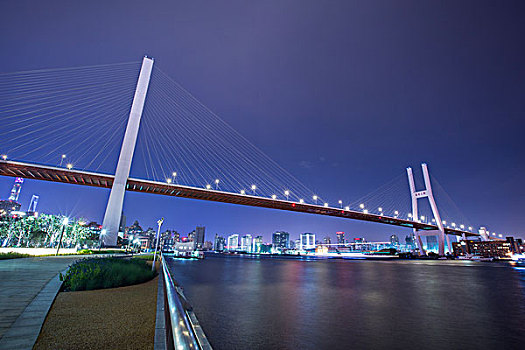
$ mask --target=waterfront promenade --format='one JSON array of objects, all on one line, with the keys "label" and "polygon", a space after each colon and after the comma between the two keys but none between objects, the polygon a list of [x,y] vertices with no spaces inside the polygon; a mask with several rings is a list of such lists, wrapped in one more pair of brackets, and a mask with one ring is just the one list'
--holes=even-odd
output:
[{"label": "waterfront promenade", "polygon": [[59,272],[63,271],[73,262],[82,257],[79,256],[60,256],[56,257],[40,257],[0,260],[0,349],[31,349],[39,333],[48,311],[59,289],[61,284],[57,276]]}]

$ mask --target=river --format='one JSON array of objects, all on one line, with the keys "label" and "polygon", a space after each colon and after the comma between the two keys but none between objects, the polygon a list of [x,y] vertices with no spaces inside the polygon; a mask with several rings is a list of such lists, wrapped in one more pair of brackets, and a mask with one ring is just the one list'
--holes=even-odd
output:
[{"label": "river", "polygon": [[349,260],[306,260],[241,256],[208,255],[204,260],[169,259],[168,263],[174,278],[183,288],[212,346],[216,349],[442,349],[525,349],[525,269],[515,268],[506,263],[487,263],[464,261],[399,260],[391,261]]}]

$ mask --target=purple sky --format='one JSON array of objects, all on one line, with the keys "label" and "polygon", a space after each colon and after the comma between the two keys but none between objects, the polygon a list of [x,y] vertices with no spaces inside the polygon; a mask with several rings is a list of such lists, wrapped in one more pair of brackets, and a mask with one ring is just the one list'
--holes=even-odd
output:
[{"label": "purple sky", "polygon": [[[145,53],[156,58],[156,64],[268,155],[311,188],[318,189],[325,197],[357,199],[403,172],[406,166],[418,167],[423,160],[471,222],[487,226],[489,230],[524,237],[525,186],[521,183],[525,170],[523,137],[525,104],[525,26],[523,1],[338,1],[270,0],[262,2],[240,1],[106,1],[102,3],[61,1],[17,1],[2,1],[0,15],[0,72],[133,61],[139,61]],[[347,231],[350,237],[364,236],[371,240],[384,240],[390,233],[407,234],[408,230],[345,220],[156,196],[127,193],[125,209],[129,221],[138,218],[143,226],[153,226],[160,215],[166,217],[165,226],[186,233],[196,225],[206,225],[208,234],[248,233],[268,236],[275,230],[287,230],[295,237],[301,231],[315,232],[322,237],[337,231]],[[106,190],[27,181],[22,191],[21,201],[26,208],[33,193],[40,194],[39,210],[86,217],[101,221],[108,194]],[[0,197],[7,197],[13,178],[1,178]]]}]

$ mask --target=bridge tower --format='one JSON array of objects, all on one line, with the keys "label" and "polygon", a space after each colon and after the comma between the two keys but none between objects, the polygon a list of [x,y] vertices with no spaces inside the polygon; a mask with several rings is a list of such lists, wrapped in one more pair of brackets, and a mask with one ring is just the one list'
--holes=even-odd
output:
[{"label": "bridge tower", "polygon": [[407,168],[407,172],[412,201],[412,214],[414,222],[419,220],[418,209],[418,199],[428,198],[431,207],[432,213],[438,227],[438,230],[419,230],[414,227],[414,233],[417,239],[418,245],[421,253],[426,254],[423,246],[421,236],[438,236],[439,253],[441,256],[445,254],[444,242],[446,238],[449,251],[451,251],[451,244],[448,236],[445,235],[445,231],[432,190],[427,164],[423,163],[421,166],[422,168],[425,186],[425,190],[420,191],[416,191],[412,168]]},{"label": "bridge tower", "polygon": [[101,239],[104,246],[116,246],[118,233],[127,181],[130,171],[141,119],[151,75],[154,61],[150,58],[144,56],[137,84],[121,149],[114,179],[106,209],[103,221],[103,225]]}]

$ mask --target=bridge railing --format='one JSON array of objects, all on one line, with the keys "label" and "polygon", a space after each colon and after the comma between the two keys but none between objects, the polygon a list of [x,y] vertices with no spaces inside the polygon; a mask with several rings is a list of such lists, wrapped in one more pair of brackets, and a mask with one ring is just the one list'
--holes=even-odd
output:
[{"label": "bridge railing", "polygon": [[185,297],[181,288],[176,285],[167,266],[164,256],[162,259],[162,267],[164,287],[166,331],[167,339],[167,349],[185,350],[189,349],[213,350],[205,335],[193,311],[192,307]]}]

